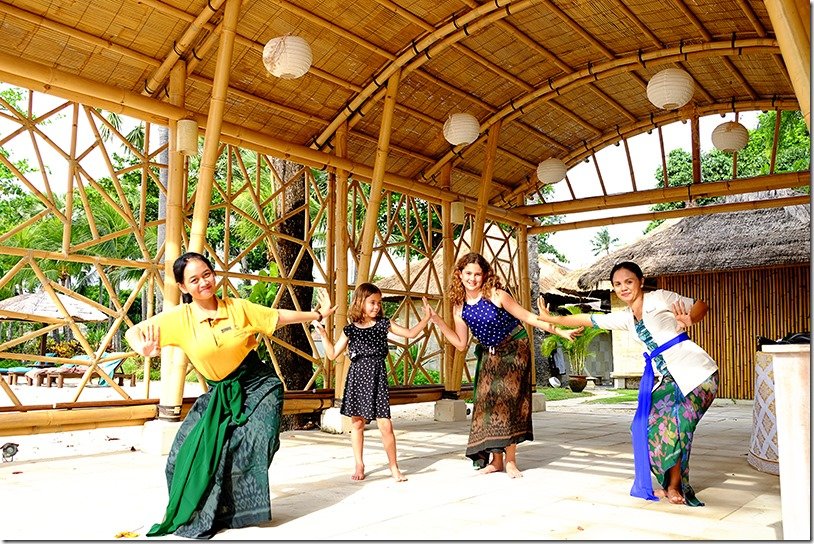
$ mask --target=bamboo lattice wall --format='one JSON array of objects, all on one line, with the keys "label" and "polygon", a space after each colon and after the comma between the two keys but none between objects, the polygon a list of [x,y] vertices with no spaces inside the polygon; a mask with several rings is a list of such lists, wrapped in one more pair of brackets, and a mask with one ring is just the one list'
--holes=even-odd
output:
[{"label": "bamboo lattice wall", "polygon": [[690,330],[691,337],[713,357],[719,365],[720,381],[718,398],[754,399],[756,336],[778,339],[791,332],[811,331],[810,300],[810,265],[752,269],[658,277],[659,287],[707,302],[709,311],[705,319]]}]

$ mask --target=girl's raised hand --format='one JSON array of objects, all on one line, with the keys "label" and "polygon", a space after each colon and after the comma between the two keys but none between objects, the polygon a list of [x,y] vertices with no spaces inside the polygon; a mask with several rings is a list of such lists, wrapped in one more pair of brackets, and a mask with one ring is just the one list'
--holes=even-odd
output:
[{"label": "girl's raised hand", "polygon": [[556,326],[555,330],[558,335],[568,340],[573,341],[583,333],[584,327],[580,327],[573,329],[564,329]]},{"label": "girl's raised hand", "polygon": [[544,321],[548,322],[551,315],[547,308],[544,298],[540,296],[537,301],[537,305],[539,316],[538,314],[538,318]]},{"label": "girl's raised hand", "polygon": [[677,301],[672,304],[672,310],[677,322],[676,332],[687,330],[692,324],[692,320],[687,309],[685,307],[682,301]]},{"label": "girl's raised hand", "polygon": [[423,307],[424,313],[424,317],[429,320],[432,319],[432,318],[434,311],[432,307],[428,302],[426,298],[427,297],[422,297]]},{"label": "girl's raised hand", "polygon": [[327,338],[327,333],[322,323],[316,320],[312,322],[312,323],[318,336],[323,339]]}]

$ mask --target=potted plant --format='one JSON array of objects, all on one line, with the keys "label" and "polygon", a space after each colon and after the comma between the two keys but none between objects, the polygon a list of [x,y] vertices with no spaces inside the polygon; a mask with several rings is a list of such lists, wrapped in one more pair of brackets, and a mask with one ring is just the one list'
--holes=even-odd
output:
[{"label": "potted plant", "polygon": [[[607,330],[594,327],[586,329],[572,341],[555,334],[548,334],[542,342],[541,347],[542,354],[547,357],[559,346],[568,356],[570,363],[569,386],[573,392],[580,392],[587,386],[587,376],[585,372],[585,361],[596,353],[588,350],[594,339],[601,334],[607,334]],[[565,308],[573,314],[583,313],[578,306],[566,306]]]}]

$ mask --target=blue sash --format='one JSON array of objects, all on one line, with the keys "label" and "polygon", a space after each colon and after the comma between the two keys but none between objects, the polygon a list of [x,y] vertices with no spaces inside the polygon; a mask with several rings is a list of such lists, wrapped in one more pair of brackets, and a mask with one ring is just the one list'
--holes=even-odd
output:
[{"label": "blue sash", "polygon": [[654,382],[654,372],[652,367],[651,360],[673,346],[685,340],[689,340],[689,336],[684,331],[650,353],[644,352],[645,363],[638,393],[638,403],[631,427],[634,461],[634,481],[629,495],[649,500],[658,500],[653,491],[650,470],[648,439],[648,422],[651,405],[651,393]]}]

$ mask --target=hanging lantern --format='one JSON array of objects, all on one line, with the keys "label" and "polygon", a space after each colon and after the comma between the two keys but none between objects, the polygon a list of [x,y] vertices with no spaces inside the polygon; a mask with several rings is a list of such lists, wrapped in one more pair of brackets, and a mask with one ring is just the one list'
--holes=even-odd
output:
[{"label": "hanging lantern", "polygon": [[177,122],[176,129],[176,150],[188,156],[197,155],[198,151],[198,126],[197,121],[189,119],[182,119]]},{"label": "hanging lantern", "polygon": [[277,77],[284,79],[295,79],[304,75],[310,68],[312,61],[311,49],[306,40],[298,36],[287,35],[269,40],[263,50],[263,62],[268,72]]},{"label": "hanging lantern", "polygon": [[460,201],[452,201],[450,208],[450,219],[451,223],[456,224],[463,224],[465,216],[465,210],[464,203]]},{"label": "hanging lantern", "polygon": [[668,68],[657,73],[649,80],[647,87],[647,97],[652,104],[659,108],[667,110],[673,110],[681,107],[688,103],[692,98],[694,90],[694,83],[692,78],[686,71],[674,68]]},{"label": "hanging lantern", "polygon": [[563,161],[558,158],[552,157],[541,162],[537,168],[537,176],[540,181],[545,184],[551,184],[556,183],[565,178],[567,171],[567,167]]},{"label": "hanging lantern", "polygon": [[456,113],[451,115],[444,124],[443,129],[443,133],[446,140],[451,144],[455,146],[464,144],[465,145],[470,144],[476,140],[480,133],[480,126],[478,121],[473,115],[465,113]]},{"label": "hanging lantern", "polygon": [[733,153],[742,149],[747,145],[749,137],[748,131],[743,125],[738,122],[731,121],[725,122],[717,126],[713,131],[711,135],[711,139],[714,146],[721,151],[729,153]]}]

